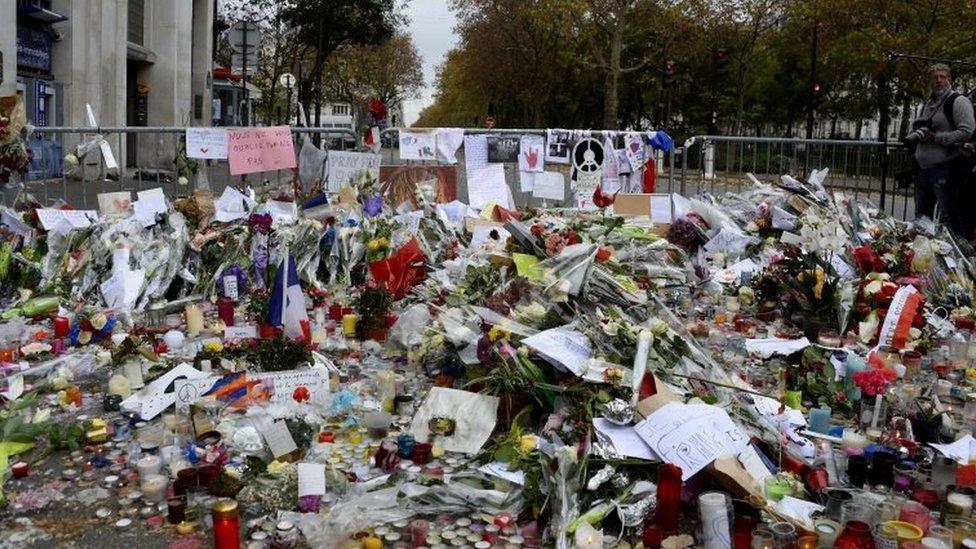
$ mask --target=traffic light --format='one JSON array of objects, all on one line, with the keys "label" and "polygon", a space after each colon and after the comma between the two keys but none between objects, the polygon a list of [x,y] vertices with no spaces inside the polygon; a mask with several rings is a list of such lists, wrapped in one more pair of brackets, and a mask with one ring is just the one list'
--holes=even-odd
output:
[{"label": "traffic light", "polygon": [[664,70],[663,83],[664,87],[671,87],[675,84],[676,80],[677,70],[677,65],[676,61],[672,60],[666,60],[664,66]]},{"label": "traffic light", "polygon": [[713,52],[713,64],[716,76],[723,76],[728,74],[730,60],[730,50],[726,48],[716,48]]},{"label": "traffic light", "polygon": [[816,81],[811,84],[810,96],[811,108],[815,110],[819,109],[822,103],[823,95],[824,90],[822,84]]}]

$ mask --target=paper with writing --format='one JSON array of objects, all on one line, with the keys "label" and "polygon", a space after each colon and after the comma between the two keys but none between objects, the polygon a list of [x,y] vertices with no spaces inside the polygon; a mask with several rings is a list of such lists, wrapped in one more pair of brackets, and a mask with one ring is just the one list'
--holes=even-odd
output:
[{"label": "paper with writing", "polygon": [[90,227],[92,223],[98,220],[98,213],[94,210],[68,210],[46,209],[37,209],[36,211],[42,227],[46,230],[53,230],[62,232],[66,232],[72,229],[85,228]]},{"label": "paper with writing", "polygon": [[149,226],[155,223],[156,214],[166,214],[168,208],[166,202],[165,196],[161,188],[151,189],[137,192],[137,201],[133,203],[134,214],[145,226]]},{"label": "paper with writing", "polygon": [[488,163],[488,155],[487,136],[483,134],[467,135],[464,138],[465,169],[469,173],[473,170],[486,166]]},{"label": "paper with writing", "polygon": [[225,297],[235,301],[238,299],[238,283],[236,275],[227,275],[222,277],[223,283],[223,292]]},{"label": "paper with writing", "polygon": [[197,379],[177,379],[174,383],[175,405],[176,410],[180,412],[186,412],[190,406],[200,401],[203,395],[207,393],[220,378],[216,376],[208,376]]},{"label": "paper with writing", "polygon": [[976,440],[970,434],[965,436],[951,443],[945,444],[929,444],[934,448],[940,452],[945,456],[963,463],[968,462],[970,458],[976,454]]},{"label": "paper with writing", "polygon": [[224,330],[224,340],[229,341],[247,339],[256,339],[258,335],[256,326],[252,325],[244,325],[240,326],[227,326]]},{"label": "paper with writing", "polygon": [[186,130],[186,153],[189,158],[204,159],[226,159],[228,156],[228,134],[227,130],[223,128],[207,127],[188,127]]},{"label": "paper with writing", "polygon": [[298,448],[283,419],[266,423],[259,429],[273,456],[277,458],[295,451]]},{"label": "paper with writing", "polygon": [[513,208],[509,200],[508,188],[505,180],[504,164],[489,164],[469,172],[467,180],[469,203],[473,208],[483,209],[490,201],[509,209]]},{"label": "paper with writing", "polygon": [[739,455],[746,447],[748,440],[723,409],[713,406],[700,404],[689,405],[678,402],[671,402],[661,407],[635,426],[637,433],[664,461],[679,466],[682,470],[682,479],[686,480],[704,468],[717,458],[724,455]]},{"label": "paper with writing", "polygon": [[565,199],[565,180],[563,174],[556,172],[542,172],[535,174],[532,192],[534,197],[544,199],[561,201]]},{"label": "paper with writing", "polygon": [[433,132],[416,132],[399,130],[399,151],[401,160],[436,160],[436,134]]},{"label": "paper with writing", "polygon": [[533,191],[535,178],[537,174],[536,172],[520,171],[519,174],[519,187],[521,192],[525,193]]},{"label": "paper with writing", "polygon": [[561,364],[579,377],[586,372],[585,362],[592,357],[593,352],[591,342],[585,334],[574,330],[568,326],[563,326],[543,331],[523,340],[523,344],[532,348],[549,361]]},{"label": "paper with writing", "polygon": [[324,464],[316,463],[301,462],[297,464],[298,484],[298,496],[323,496],[326,492],[326,485],[325,468]]},{"label": "paper with writing", "polygon": [[366,153],[342,151],[329,151],[326,163],[326,172],[329,190],[336,193],[341,187],[349,185],[363,172],[368,173],[371,178],[378,182],[379,178],[381,159],[381,155],[372,153]]},{"label": "paper with writing", "polygon": [[288,402],[296,400],[296,396],[303,392],[296,392],[300,389],[306,389],[310,403],[327,404],[329,399],[329,374],[326,368],[308,368],[276,372],[272,372],[256,374],[256,376],[270,392],[272,402]]},{"label": "paper with writing", "polygon": [[430,423],[432,419],[449,419],[454,421],[454,431],[449,434],[437,434],[437,439],[447,451],[471,454],[478,452],[487,441],[496,424],[499,401],[498,397],[449,388],[433,387],[415,413],[409,432],[414,434],[417,441],[430,442]]},{"label": "paper with writing", "polygon": [[277,126],[264,128],[258,127],[228,130],[228,158],[231,175],[237,175],[296,168],[297,160],[290,128],[286,126]]},{"label": "paper with writing", "polygon": [[624,143],[626,155],[632,171],[636,172],[640,170],[644,167],[645,159],[645,150],[642,138],[640,134],[635,132],[631,132],[624,135]]}]

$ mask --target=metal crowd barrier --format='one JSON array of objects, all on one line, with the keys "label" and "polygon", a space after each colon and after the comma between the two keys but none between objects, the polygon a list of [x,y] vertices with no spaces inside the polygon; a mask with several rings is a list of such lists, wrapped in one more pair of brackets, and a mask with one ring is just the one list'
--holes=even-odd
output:
[{"label": "metal crowd barrier", "polygon": [[[906,165],[907,152],[900,144],[869,141],[716,136],[694,136],[667,153],[656,153],[657,192],[676,192],[686,195],[732,192],[748,187],[747,172],[768,183],[785,173],[804,178],[813,169],[830,168],[826,186],[845,191],[861,199],[872,201],[891,215],[910,220],[914,209],[912,189],[896,189],[893,174]],[[47,206],[61,199],[79,208],[97,208],[97,193],[143,190],[160,186],[171,199],[193,193],[198,183],[192,176],[185,187],[177,182],[174,159],[186,127],[38,127],[30,140],[34,156],[25,183],[26,191]],[[293,176],[289,170],[231,177],[227,161],[196,161],[212,191],[218,195],[227,184],[258,186],[286,182]],[[95,134],[105,138],[122,168],[111,174],[105,170],[98,150],[92,151],[70,173],[63,157]],[[302,145],[301,134],[318,135],[324,148],[346,150],[357,148],[359,136],[350,129],[292,127],[297,153]],[[399,160],[397,127],[382,131],[382,166],[410,165],[430,168],[433,175],[442,163]],[[543,204],[530,193],[520,191],[518,165],[506,164],[506,179],[518,206]],[[458,152],[458,165],[452,174],[458,199],[467,200],[467,186],[463,146]],[[504,135],[523,134],[546,135],[543,129],[467,128],[465,134],[487,133]],[[622,177],[624,192],[640,192],[641,182]],[[569,200],[569,166],[549,163],[545,168],[564,172],[567,181],[566,196]],[[591,136],[617,138],[626,132],[580,131]],[[0,187],[4,204],[10,204],[17,189]]]},{"label": "metal crowd barrier", "polygon": [[771,182],[786,173],[798,178],[807,177],[813,169],[830,168],[825,186],[832,189],[843,191],[859,199],[869,201],[893,217],[909,221],[914,215],[914,202],[913,189],[898,189],[893,175],[908,166],[909,153],[900,142],[881,143],[876,141],[775,138],[739,136],[695,136],[685,141],[681,151],[680,186],[683,192],[692,194],[734,192],[750,185],[746,173],[753,173],[760,181]]},{"label": "metal crowd barrier", "polygon": [[[174,198],[191,194],[199,184],[195,177],[189,177],[186,186],[178,182],[175,160],[181,138],[185,135],[186,127],[37,127],[30,139],[33,159],[23,180],[24,190],[44,205],[50,205],[61,199],[76,208],[97,209],[97,194],[118,191],[138,191],[161,187],[167,196]],[[210,187],[218,196],[226,185],[259,185],[270,182],[281,183],[291,178],[290,170],[231,177],[227,160],[194,160]],[[357,135],[349,129],[292,127],[296,154],[302,145],[300,134],[318,135],[324,146],[334,149],[347,149],[355,147]],[[78,144],[91,140],[95,136],[100,136],[110,146],[120,169],[107,171],[97,146],[73,167],[65,161],[65,156],[76,151]],[[9,184],[0,188],[2,204],[10,204],[20,190]]]}]

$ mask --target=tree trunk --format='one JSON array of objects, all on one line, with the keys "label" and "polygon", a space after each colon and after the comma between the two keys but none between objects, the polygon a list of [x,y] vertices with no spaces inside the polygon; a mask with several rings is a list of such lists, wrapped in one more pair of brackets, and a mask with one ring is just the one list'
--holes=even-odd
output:
[{"label": "tree trunk", "polygon": [[614,130],[618,128],[617,118],[619,101],[618,94],[621,65],[622,31],[620,27],[621,22],[617,22],[613,30],[610,46],[610,55],[607,61],[605,84],[605,97],[603,129]]},{"label": "tree trunk", "polygon": [[863,120],[859,118],[856,125],[855,130],[855,139],[860,140],[861,138],[863,126]]}]

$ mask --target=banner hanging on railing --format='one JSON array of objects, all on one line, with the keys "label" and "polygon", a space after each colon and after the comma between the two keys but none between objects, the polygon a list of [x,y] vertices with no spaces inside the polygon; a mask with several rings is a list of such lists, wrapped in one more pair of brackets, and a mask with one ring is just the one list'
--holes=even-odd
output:
[{"label": "banner hanging on railing", "polygon": [[286,126],[276,126],[278,127],[233,129],[228,131],[228,157],[231,175],[236,175],[296,168],[297,164],[295,151],[290,128]]}]

